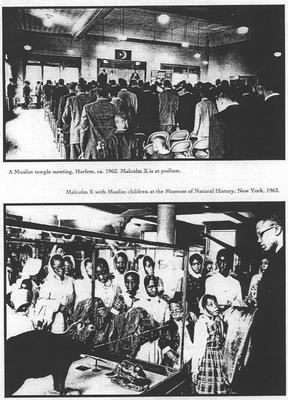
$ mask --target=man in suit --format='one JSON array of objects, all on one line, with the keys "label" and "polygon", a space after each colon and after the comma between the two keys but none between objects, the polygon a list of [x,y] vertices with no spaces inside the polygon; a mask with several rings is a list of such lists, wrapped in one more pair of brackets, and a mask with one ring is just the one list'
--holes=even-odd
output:
[{"label": "man in suit", "polygon": [[15,107],[15,102],[16,90],[16,86],[13,78],[10,78],[9,80],[9,84],[7,86],[8,106],[9,110],[11,113]]},{"label": "man in suit", "polygon": [[264,149],[263,158],[268,159],[285,159],[285,106],[284,97],[280,93],[279,88],[282,83],[278,81],[281,79],[281,74],[279,74],[274,70],[270,69],[262,73],[261,72],[258,82],[258,93],[263,95],[264,102],[261,114],[262,121],[260,123],[260,128],[262,131],[262,138],[264,145]]},{"label": "man in suit", "polygon": [[88,94],[86,94],[86,86],[82,83],[78,83],[76,89],[77,95],[73,97],[69,97],[66,102],[66,105],[62,116],[63,126],[64,131],[70,126],[69,130],[70,134],[70,159],[74,160],[78,159],[81,153],[80,142],[81,116],[82,115],[83,107],[92,101]]},{"label": "man in suit", "polygon": [[108,101],[108,92],[106,88],[101,87],[96,89],[97,95],[97,100],[90,104],[84,106],[82,115],[81,126],[81,147],[82,153],[86,158],[93,159],[98,159],[99,157],[97,147],[99,146],[99,142],[106,146],[108,139],[112,136],[115,131],[116,126],[115,123],[115,117],[117,113],[116,107]]},{"label": "man in suit", "polygon": [[164,80],[164,90],[159,95],[159,109],[160,129],[169,133],[169,134],[173,132],[175,128],[175,115],[178,108],[179,102],[179,98],[177,93],[172,90],[171,82],[168,80]]},{"label": "man in suit", "polygon": [[286,388],[285,353],[285,285],[285,263],[284,240],[284,226],[282,218],[275,214],[261,217],[256,224],[256,232],[259,245],[261,249],[269,259],[269,266],[258,286],[257,300],[258,308],[252,328],[251,339],[251,353],[245,373],[241,391],[243,395],[285,395]]},{"label": "man in suit", "polygon": [[139,126],[139,130],[147,135],[147,136],[159,129],[159,104],[158,95],[152,93],[149,82],[145,82],[143,86],[143,91],[139,97],[138,118]]},{"label": "man in suit", "polygon": [[[65,109],[66,103],[68,98],[75,96],[76,96],[75,87],[76,89],[76,83],[70,83],[68,87],[69,93],[61,97],[60,96],[58,111],[57,126],[59,129],[63,129],[63,122],[62,117]],[[70,159],[70,139],[69,126],[68,128],[67,125],[65,130],[63,130],[64,137],[65,153],[65,157],[66,159]]]},{"label": "man in suit", "polygon": [[209,132],[209,139],[210,159],[246,159],[248,132],[248,126],[247,121],[243,112],[235,98],[233,91],[230,87],[223,88],[217,100],[217,107],[220,112],[211,116]]},{"label": "man in suit", "polygon": [[176,114],[176,122],[179,123],[180,129],[184,129],[189,131],[187,132],[191,133],[193,131],[195,115],[196,100],[192,94],[188,89],[187,84],[183,84],[183,94],[179,96],[179,106],[178,110]]}]

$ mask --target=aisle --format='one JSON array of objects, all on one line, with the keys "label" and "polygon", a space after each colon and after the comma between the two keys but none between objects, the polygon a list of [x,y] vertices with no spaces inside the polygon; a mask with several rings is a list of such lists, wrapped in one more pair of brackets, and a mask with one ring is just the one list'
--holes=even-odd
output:
[{"label": "aisle", "polygon": [[6,156],[6,160],[40,160],[51,159],[55,160],[62,159],[56,145],[53,141],[53,134],[48,124],[48,122],[44,121],[44,109],[37,109],[23,110],[18,108],[16,111],[17,116],[15,119],[11,120],[6,123],[6,136],[7,140],[12,141],[13,147]]}]

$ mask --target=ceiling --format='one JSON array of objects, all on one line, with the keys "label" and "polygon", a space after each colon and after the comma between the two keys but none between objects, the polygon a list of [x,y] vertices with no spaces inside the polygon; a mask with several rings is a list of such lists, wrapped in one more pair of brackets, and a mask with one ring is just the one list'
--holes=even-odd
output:
[{"label": "ceiling", "polygon": [[[270,33],[272,28],[275,36],[284,27],[284,7],[280,6],[201,6],[151,7],[99,8],[5,8],[3,14],[5,28],[9,29],[50,34],[64,34],[76,38],[88,35],[94,35],[102,37],[116,37],[121,33],[133,40],[147,40],[171,43],[179,43],[186,41],[195,46],[214,46],[220,44],[247,40],[264,29]],[[170,19],[166,25],[161,25],[156,18],[163,13],[169,15]],[[243,25],[250,27],[247,34],[238,34],[236,28]]]}]

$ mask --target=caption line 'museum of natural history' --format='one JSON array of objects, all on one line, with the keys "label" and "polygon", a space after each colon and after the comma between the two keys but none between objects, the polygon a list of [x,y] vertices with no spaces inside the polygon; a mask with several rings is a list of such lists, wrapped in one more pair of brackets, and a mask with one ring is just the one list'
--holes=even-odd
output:
[{"label": "caption line 'museum of natural history'", "polygon": [[284,107],[285,65],[284,5],[209,6],[173,6],[78,8],[3,8],[3,58],[5,62],[5,126],[4,159],[9,160],[118,160],[263,159],[285,159]]},{"label": "caption line 'museum of natural history'", "polygon": [[255,202],[205,203],[144,204],[49,204],[20,205],[10,204],[5,206],[5,392],[6,396],[97,395],[208,395],[285,395],[285,299],[284,202]]}]

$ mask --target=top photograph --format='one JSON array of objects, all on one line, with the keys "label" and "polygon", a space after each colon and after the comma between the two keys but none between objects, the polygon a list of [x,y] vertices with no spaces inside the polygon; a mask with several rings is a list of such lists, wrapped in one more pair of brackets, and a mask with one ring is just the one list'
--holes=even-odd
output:
[{"label": "top photograph", "polygon": [[3,161],[71,161],[214,160],[285,160],[285,20],[284,5],[153,6],[136,7],[67,8],[19,7],[2,7],[3,41],[2,45],[3,67]]}]

